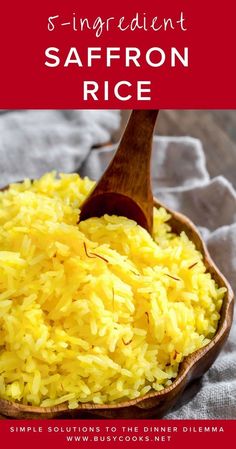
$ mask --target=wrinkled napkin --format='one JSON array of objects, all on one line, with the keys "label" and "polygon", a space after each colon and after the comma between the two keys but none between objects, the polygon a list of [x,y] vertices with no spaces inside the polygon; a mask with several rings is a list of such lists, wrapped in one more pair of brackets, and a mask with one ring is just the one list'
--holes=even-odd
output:
[{"label": "wrinkled napkin", "polygon": [[[91,151],[91,146],[109,141],[113,131],[119,126],[120,118],[118,111],[26,111],[3,114],[0,118],[0,168],[1,172],[0,185],[4,185],[27,176],[33,178],[39,176],[44,172],[54,169],[67,172],[77,171],[82,175],[97,179],[105,169],[115,151],[116,145],[106,147]],[[218,266],[230,282],[234,290],[236,290],[236,193],[231,184],[222,176],[210,179],[205,162],[204,152],[200,140],[189,137],[155,137],[153,142],[152,173],[153,192],[164,204],[187,215],[199,228],[206,242],[211,255]],[[228,340],[219,357],[203,378],[195,382],[187,388],[179,402],[165,418],[170,419],[236,419],[236,323],[234,323]]]},{"label": "wrinkled napkin", "polygon": [[26,110],[22,111],[2,111],[0,115],[0,187],[5,185],[12,181],[21,180],[25,177],[34,178],[41,176],[44,172],[55,170],[69,172],[75,171],[81,165],[88,155],[94,145],[99,145],[104,144],[110,141],[111,135],[119,126],[120,122],[120,115],[118,111],[84,110],[80,111],[76,110]]}]

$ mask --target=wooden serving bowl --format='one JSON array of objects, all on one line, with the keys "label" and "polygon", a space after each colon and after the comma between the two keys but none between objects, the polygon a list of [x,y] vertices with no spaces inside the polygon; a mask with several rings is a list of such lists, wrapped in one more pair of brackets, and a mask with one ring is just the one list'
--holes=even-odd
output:
[{"label": "wooden serving bowl", "polygon": [[182,231],[184,231],[202,254],[205,265],[208,271],[220,287],[226,287],[227,291],[224,298],[221,310],[221,316],[216,334],[208,345],[196,351],[184,359],[179,368],[179,372],[177,377],[171,385],[159,392],[153,392],[149,393],[143,397],[117,404],[101,405],[97,405],[89,403],[79,405],[77,409],[69,410],[67,403],[52,407],[44,407],[28,406],[18,403],[0,399],[0,413],[3,418],[26,419],[87,418],[124,418],[128,419],[143,418],[162,418],[172,407],[181,396],[184,390],[189,383],[203,375],[214,362],[227,338],[231,327],[233,316],[233,293],[229,284],[214,263],[211,258],[206,247],[193,223],[188,218],[181,214],[170,210],[154,199],[154,204],[157,208],[163,206],[171,215],[169,222],[173,232],[178,234]]}]

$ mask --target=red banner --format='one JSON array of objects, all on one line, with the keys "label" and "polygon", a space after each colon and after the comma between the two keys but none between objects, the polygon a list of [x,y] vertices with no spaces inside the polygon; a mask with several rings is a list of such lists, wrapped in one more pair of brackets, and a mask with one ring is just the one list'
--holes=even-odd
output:
[{"label": "red banner", "polygon": [[193,420],[179,421],[157,420],[81,420],[16,421],[10,420],[1,422],[0,429],[1,443],[5,448],[5,444],[9,449],[17,447],[27,449],[40,449],[48,447],[53,447],[62,449],[67,448],[107,448],[116,446],[118,448],[156,448],[160,447],[172,449],[177,449],[185,447],[191,447],[191,449],[199,449],[199,447],[214,447],[214,449],[221,449],[227,445],[227,443],[232,444],[233,438],[235,431],[235,421],[229,420]]},{"label": "red banner", "polygon": [[100,1],[80,2],[76,0],[52,0],[44,2],[33,2],[29,0],[19,2],[2,2],[0,7],[1,19],[0,35],[1,79],[0,108],[119,108],[123,109],[136,108],[236,108],[235,69],[235,29],[234,22],[235,4],[234,0],[227,0],[216,2],[212,0],[165,0],[152,0],[129,2],[122,0],[115,2]]}]

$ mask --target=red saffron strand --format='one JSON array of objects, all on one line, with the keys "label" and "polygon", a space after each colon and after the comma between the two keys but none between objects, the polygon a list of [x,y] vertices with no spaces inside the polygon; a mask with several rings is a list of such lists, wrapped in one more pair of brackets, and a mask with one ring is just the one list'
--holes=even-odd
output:
[{"label": "red saffron strand", "polygon": [[166,273],[164,273],[164,274],[172,279],[177,280],[175,281],[179,281],[182,279],[177,278]]},{"label": "red saffron strand", "polygon": [[189,271],[191,269],[199,263],[197,262],[194,263],[188,267]]},{"label": "red saffron strand", "polygon": [[109,262],[107,259],[100,255],[96,253],[91,252],[90,254],[95,256],[96,257],[97,257],[106,262],[106,263],[110,263]]},{"label": "red saffron strand", "polygon": [[87,257],[90,258],[99,258],[107,263],[109,263],[109,261],[107,259],[100,255],[96,253],[91,252],[90,254],[88,253],[86,244],[87,243],[83,242],[84,249]]},{"label": "red saffron strand", "polygon": [[90,258],[95,258],[95,256],[92,256],[88,254],[87,247],[85,242],[83,242],[84,249],[87,257]]},{"label": "red saffron strand", "polygon": [[174,357],[173,355],[173,360],[177,360],[176,359],[179,353],[175,350]]},{"label": "red saffron strand", "polygon": [[126,343],[122,337],[123,344],[125,345],[129,345],[131,343],[133,339],[131,337],[131,340],[127,342]]}]

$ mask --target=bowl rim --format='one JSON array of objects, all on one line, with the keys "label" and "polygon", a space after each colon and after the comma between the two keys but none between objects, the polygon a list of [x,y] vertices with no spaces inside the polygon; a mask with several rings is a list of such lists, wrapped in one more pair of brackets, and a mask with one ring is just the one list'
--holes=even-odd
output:
[{"label": "bowl rim", "polygon": [[[68,402],[49,407],[45,407],[30,405],[25,405],[18,402],[0,398],[0,415],[1,409],[14,411],[20,413],[24,413],[46,415],[56,413],[61,413],[81,411],[106,410],[129,408],[135,406],[139,408],[145,408],[145,402],[152,398],[164,399],[187,379],[182,389],[186,388],[188,375],[196,364],[225,336],[227,338],[229,332],[232,324],[233,316],[233,311],[234,293],[229,283],[213,261],[203,240],[199,232],[193,222],[183,214],[172,210],[154,197],[154,207],[158,208],[163,207],[172,216],[168,221],[171,227],[171,221],[175,220],[184,224],[188,229],[194,233],[198,240],[201,247],[199,250],[203,255],[204,263],[207,269],[212,268],[214,273],[221,279],[222,283],[227,289],[222,306],[224,306],[224,312],[221,316],[215,336],[212,339],[206,346],[200,348],[184,358],[180,364],[178,373],[172,384],[159,391],[152,391],[143,396],[134,399],[112,404],[79,403],[77,408],[69,409]],[[7,186],[0,190],[5,190],[9,187]]]}]

